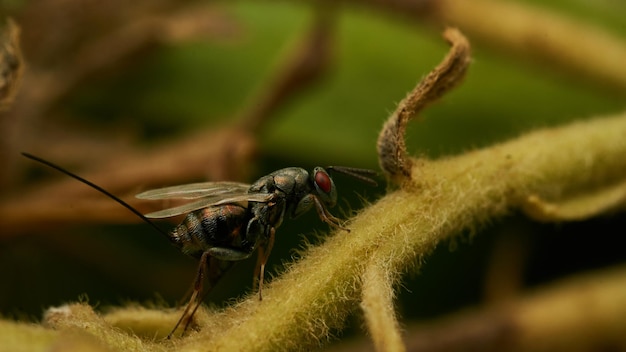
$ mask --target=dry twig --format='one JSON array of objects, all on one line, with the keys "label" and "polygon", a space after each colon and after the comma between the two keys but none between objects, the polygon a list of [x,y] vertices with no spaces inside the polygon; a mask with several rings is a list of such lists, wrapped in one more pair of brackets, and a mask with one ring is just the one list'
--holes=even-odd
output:
[{"label": "dry twig", "polygon": [[446,58],[417,85],[398,105],[395,111],[385,123],[379,135],[377,146],[381,169],[395,182],[402,183],[411,177],[412,162],[407,153],[404,139],[407,125],[410,120],[416,117],[418,113],[428,105],[435,101],[462,81],[470,61],[470,46],[466,38],[457,29],[449,28],[444,33],[444,38],[450,43],[452,47]]}]

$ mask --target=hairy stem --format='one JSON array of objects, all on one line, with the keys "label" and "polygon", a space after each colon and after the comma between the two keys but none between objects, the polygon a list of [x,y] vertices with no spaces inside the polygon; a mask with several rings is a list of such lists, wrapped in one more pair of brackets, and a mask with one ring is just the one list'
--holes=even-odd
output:
[{"label": "hairy stem", "polygon": [[387,258],[387,267],[392,276],[414,266],[440,242],[466,230],[476,229],[486,221],[505,214],[519,205],[527,194],[536,194],[548,199],[556,199],[570,195],[597,192],[600,184],[610,184],[626,177],[626,113],[612,117],[577,123],[565,127],[538,131],[500,145],[437,161],[418,160],[411,175],[416,186],[390,193],[360,213],[350,224],[351,234],[338,233],[320,247],[311,249],[306,258],[266,288],[263,302],[258,302],[254,296],[221,314],[209,314],[200,333],[185,343],[183,350],[213,350],[221,348],[228,350],[285,350],[314,345],[327,338],[334,328],[340,327],[346,315],[354,310],[361,296],[360,279],[371,257]]},{"label": "hairy stem", "polygon": [[396,318],[393,304],[394,296],[394,289],[393,285],[395,278],[389,276],[396,270],[389,270],[384,264],[374,260],[369,260],[370,264],[364,272],[362,280],[362,301],[361,306],[368,329],[377,351],[390,351],[402,352],[407,350],[402,341],[399,323]]},{"label": "hairy stem", "polygon": [[[97,315],[72,313],[80,307],[68,308],[68,313],[46,321],[47,325],[56,329],[59,342],[69,333],[83,335],[115,348],[132,345],[138,350],[159,350],[170,347],[185,351],[238,350],[272,351],[304,349],[315,346],[330,338],[331,334],[343,324],[346,316],[357,308],[362,295],[362,278],[372,258],[386,258],[383,269],[386,277],[396,278],[401,273],[420,264],[423,257],[429,254],[438,243],[469,229],[475,229],[488,220],[496,218],[523,204],[528,195],[536,195],[544,199],[556,201],[586,194],[603,194],[605,185],[608,190],[626,177],[626,112],[612,117],[576,123],[564,127],[537,131],[503,144],[436,161],[414,160],[411,180],[416,186],[391,192],[352,219],[349,234],[338,232],[322,245],[309,250],[303,260],[287,269],[286,273],[265,288],[263,301],[259,302],[256,294],[232,307],[220,312],[201,311],[199,315],[200,332],[173,342],[139,343],[136,336],[123,334],[107,325]],[[116,325],[140,331],[143,324],[151,324],[152,331],[167,331],[178,314],[174,312],[158,317],[150,310],[131,309],[127,322],[117,320]],[[50,340],[50,331],[16,323],[3,331],[18,330]],[[28,341],[33,344],[41,342],[37,337]]]}]

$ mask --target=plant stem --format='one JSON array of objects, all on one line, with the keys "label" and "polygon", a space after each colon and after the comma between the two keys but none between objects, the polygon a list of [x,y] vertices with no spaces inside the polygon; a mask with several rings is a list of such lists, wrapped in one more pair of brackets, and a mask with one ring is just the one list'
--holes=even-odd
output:
[{"label": "plant stem", "polygon": [[612,117],[577,123],[564,127],[537,131],[503,144],[436,161],[413,160],[412,178],[415,186],[392,192],[364,210],[351,221],[349,235],[338,233],[330,237],[324,245],[311,249],[300,263],[289,268],[285,274],[266,288],[263,302],[258,302],[255,295],[220,314],[211,314],[202,324],[202,331],[182,346],[184,350],[248,350],[263,351],[296,349],[315,345],[328,338],[333,329],[341,326],[347,314],[354,311],[361,296],[360,278],[371,258],[387,258],[386,265],[391,277],[419,264],[424,256],[428,255],[438,243],[468,230],[473,231],[489,220],[502,215],[517,207],[530,195],[537,195],[547,200],[595,192],[626,177],[626,113]]}]

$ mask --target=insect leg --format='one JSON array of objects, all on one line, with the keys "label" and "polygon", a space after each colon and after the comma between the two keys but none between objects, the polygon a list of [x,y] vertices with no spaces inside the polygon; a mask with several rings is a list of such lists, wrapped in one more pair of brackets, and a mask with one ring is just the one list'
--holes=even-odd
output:
[{"label": "insect leg", "polygon": [[209,255],[208,258],[206,267],[207,271],[206,275],[208,279],[209,286],[204,289],[204,293],[201,298],[198,299],[196,304],[194,308],[189,315],[189,319],[187,321],[183,331],[183,335],[186,332],[188,327],[192,320],[192,318],[199,307],[209,293],[213,286],[217,283],[224,273],[228,270],[233,266],[235,262],[229,261],[220,260]]},{"label": "insect leg", "polygon": [[333,227],[344,230],[350,233],[349,229],[341,225],[340,220],[332,215],[324,206],[317,197],[311,196],[314,202],[316,210],[320,219]]},{"label": "insect leg", "polygon": [[[183,334],[185,333],[194,314],[188,314],[190,309],[193,304],[197,301],[198,295],[202,289],[202,281],[204,281],[204,271],[206,268],[209,255],[209,251],[205,251],[207,252],[202,253],[202,257],[200,257],[200,263],[198,266],[198,272],[195,279],[193,283],[193,292],[191,293],[191,297],[180,318],[172,330],[167,336],[168,341],[172,336],[182,321],[185,320],[185,327],[183,330]],[[195,312],[201,302],[198,302],[193,310]]]},{"label": "insect leg", "polygon": [[275,235],[275,229],[273,226],[270,230],[270,234],[268,240],[263,242],[259,247],[257,262],[255,270],[254,277],[255,284],[252,285],[256,287],[256,283],[258,280],[259,299],[261,302],[262,298],[262,291],[264,279],[264,269],[272,249],[274,243]]},{"label": "insect leg", "polygon": [[[198,295],[202,290],[202,286],[204,278],[204,274],[207,267],[208,260],[209,256],[209,252],[205,251],[201,256],[196,277],[195,278],[193,286],[193,291],[189,301],[184,310],[183,313],[170,333],[168,334],[167,339],[171,338],[183,320],[186,320],[184,325],[183,334],[184,334],[188,327],[195,312],[200,304],[202,300],[198,300]],[[189,314],[190,309],[195,302],[195,306],[192,313]]]},{"label": "insect leg", "polygon": [[211,256],[217,259],[227,261],[237,261],[246,259],[251,256],[254,249],[252,246],[250,251],[244,251],[232,248],[218,247],[213,247],[205,251]]}]

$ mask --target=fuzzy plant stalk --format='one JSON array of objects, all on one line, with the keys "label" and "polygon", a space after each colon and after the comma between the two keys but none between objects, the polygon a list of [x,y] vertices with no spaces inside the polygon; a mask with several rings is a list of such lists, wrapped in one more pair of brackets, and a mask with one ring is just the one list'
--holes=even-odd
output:
[{"label": "fuzzy plant stalk", "polygon": [[[450,53],[401,103],[384,128],[379,141],[379,150],[391,150],[390,159],[381,158],[381,166],[400,187],[367,207],[349,222],[350,234],[339,232],[330,236],[322,246],[310,248],[300,262],[289,267],[284,274],[267,288],[263,302],[258,302],[253,296],[221,312],[203,312],[199,322],[202,328],[199,333],[177,342],[182,350],[295,350],[317,345],[329,338],[334,330],[341,327],[346,316],[361,307],[372,336],[377,346],[396,346],[389,350],[402,350],[393,307],[393,290],[402,273],[419,267],[423,259],[441,242],[463,233],[473,233],[487,222],[517,209],[535,209],[535,218],[542,204],[563,208],[589,197],[597,199],[578,212],[588,217],[625,203],[626,193],[621,185],[626,178],[626,114],[576,123],[568,126],[537,131],[508,142],[440,160],[430,160],[408,156],[403,143],[405,125],[425,106],[454,86],[462,79],[469,60],[469,46],[459,31],[449,30],[444,34],[452,46]],[[118,314],[117,322],[124,321]]]},{"label": "fuzzy plant stalk", "polygon": [[[363,210],[349,222],[351,233],[338,232],[329,236],[323,245],[309,249],[301,261],[290,266],[281,276],[266,287],[262,303],[254,295],[222,311],[203,311],[199,318],[200,331],[173,342],[181,351],[247,350],[263,351],[294,350],[315,346],[330,338],[333,332],[341,327],[347,315],[356,311],[361,306],[374,307],[369,316],[390,316],[385,311],[393,310],[391,299],[381,298],[368,301],[368,290],[382,290],[376,296],[389,296],[402,273],[419,267],[423,259],[441,242],[463,233],[474,232],[487,222],[524,206],[530,197],[566,203],[592,194],[600,194],[626,179],[626,113],[533,132],[511,141],[461,155],[438,160],[413,159],[412,175],[416,177],[412,186],[393,191]],[[151,311],[132,310],[127,313],[137,319],[132,325],[139,329],[140,324],[155,324],[150,319]],[[392,282],[381,288],[363,287],[370,277],[381,277]],[[122,310],[116,313],[115,324],[123,327],[127,322]],[[592,216],[607,208],[590,205],[585,214]],[[166,333],[177,316],[173,315],[169,320],[164,319],[161,328]],[[626,194],[622,193],[620,202],[614,204],[623,206]],[[372,335],[378,334],[375,321],[373,327]]]}]

